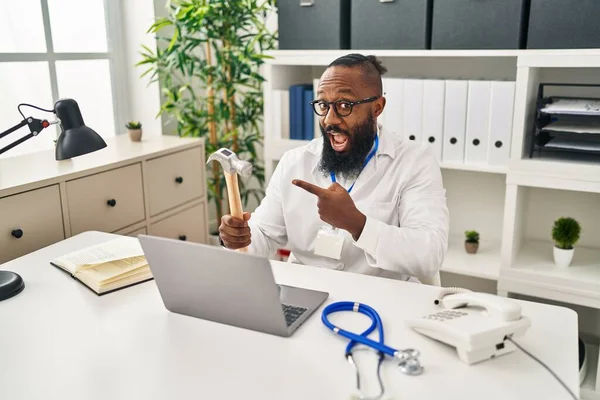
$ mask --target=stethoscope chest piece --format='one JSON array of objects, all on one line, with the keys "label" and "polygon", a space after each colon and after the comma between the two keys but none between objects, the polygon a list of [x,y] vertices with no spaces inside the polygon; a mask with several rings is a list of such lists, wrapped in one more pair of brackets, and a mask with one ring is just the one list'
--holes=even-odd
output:
[{"label": "stethoscope chest piece", "polygon": [[414,358],[409,358],[399,362],[398,367],[403,374],[412,375],[420,375],[423,371],[423,367],[418,359]]}]

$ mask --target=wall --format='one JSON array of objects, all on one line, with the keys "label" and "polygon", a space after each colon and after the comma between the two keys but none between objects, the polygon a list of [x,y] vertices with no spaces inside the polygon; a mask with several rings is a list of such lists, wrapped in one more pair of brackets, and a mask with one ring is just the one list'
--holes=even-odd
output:
[{"label": "wall", "polygon": [[156,115],[160,108],[159,87],[157,83],[150,83],[150,77],[139,78],[144,71],[144,67],[134,67],[141,57],[142,44],[152,48],[156,45],[152,35],[145,33],[154,21],[155,15],[154,5],[148,0],[128,0],[121,3],[122,11],[122,32],[124,44],[124,54],[126,61],[127,87],[129,110],[128,120],[138,120],[143,123],[144,135],[159,135],[163,133],[162,121]]}]

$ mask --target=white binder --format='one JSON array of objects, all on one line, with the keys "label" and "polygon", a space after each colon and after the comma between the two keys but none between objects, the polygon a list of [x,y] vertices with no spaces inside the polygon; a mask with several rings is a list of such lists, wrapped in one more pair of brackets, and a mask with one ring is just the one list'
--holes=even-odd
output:
[{"label": "white binder", "polygon": [[289,139],[289,90],[272,90],[273,124],[273,139]]},{"label": "white binder", "polygon": [[491,91],[489,135],[488,152],[488,163],[492,165],[507,165],[509,160],[513,121],[515,82],[505,81],[496,81],[492,82]]},{"label": "white binder", "polygon": [[[322,136],[321,130],[320,129],[320,125],[319,121],[320,117],[315,113],[313,113],[314,115],[314,138],[318,138]],[[319,82],[319,78],[315,78],[314,80],[313,78],[313,90],[315,100],[317,98],[317,94]]]},{"label": "white binder", "polygon": [[404,140],[413,140],[419,143],[423,142],[422,141],[423,103],[424,91],[424,80],[416,79],[404,79],[403,114],[403,136]]},{"label": "white binder", "polygon": [[446,80],[445,101],[444,124],[442,154],[442,161],[452,163],[464,163],[465,144],[468,91],[468,81],[464,80]]},{"label": "white binder", "polygon": [[403,103],[404,97],[404,80],[397,78],[383,78],[383,90],[386,101],[386,105],[384,111],[381,115],[379,120],[385,127],[388,132],[392,132],[399,135],[403,135],[403,117],[404,107]]},{"label": "white binder", "polygon": [[444,112],[445,90],[445,81],[429,79],[424,81],[423,88],[423,105],[422,142],[431,147],[436,158],[440,163],[442,158],[442,146],[443,134]]},{"label": "white binder", "polygon": [[465,155],[465,163],[487,164],[487,158],[489,138],[490,94],[491,96],[491,81],[469,81],[469,89],[468,98],[466,132]]}]

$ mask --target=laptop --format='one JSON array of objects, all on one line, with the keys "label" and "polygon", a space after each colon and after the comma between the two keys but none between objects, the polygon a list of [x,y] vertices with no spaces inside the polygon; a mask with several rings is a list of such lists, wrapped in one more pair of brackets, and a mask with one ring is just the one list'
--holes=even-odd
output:
[{"label": "laptop", "polygon": [[302,288],[276,284],[268,259],[219,247],[184,241],[140,234],[139,239],[164,304],[169,311],[184,315],[284,337],[291,336],[319,307],[328,297],[329,293]]}]

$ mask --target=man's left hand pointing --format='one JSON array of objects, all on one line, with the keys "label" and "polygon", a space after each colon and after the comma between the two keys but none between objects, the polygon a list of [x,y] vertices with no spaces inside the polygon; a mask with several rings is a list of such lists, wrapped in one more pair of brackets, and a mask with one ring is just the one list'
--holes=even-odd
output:
[{"label": "man's left hand pointing", "polygon": [[358,240],[366,222],[366,216],[357,209],[347,190],[337,183],[334,183],[326,189],[320,187],[302,180],[293,180],[292,183],[297,186],[318,197],[317,205],[320,218],[325,222],[335,227],[346,230],[353,236],[354,240]]}]

